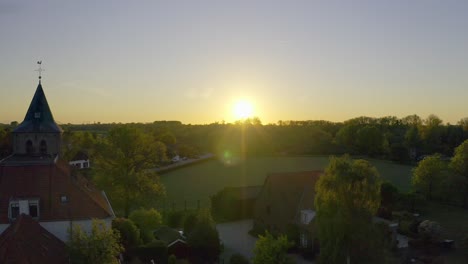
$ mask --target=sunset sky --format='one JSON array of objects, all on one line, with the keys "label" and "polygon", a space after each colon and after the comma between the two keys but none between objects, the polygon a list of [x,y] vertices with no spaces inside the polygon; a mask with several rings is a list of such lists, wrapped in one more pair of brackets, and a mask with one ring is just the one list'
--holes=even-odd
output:
[{"label": "sunset sky", "polygon": [[236,102],[243,100],[252,103],[251,113],[266,123],[282,120],[323,120],[340,121],[363,115],[377,117],[392,115],[399,117],[415,114],[425,117],[433,112],[446,122],[455,123],[468,114],[468,1],[407,1],[315,1],[311,0],[299,1],[249,0],[227,1],[42,1],[0,0],[0,123],[22,121],[37,85],[36,61],[43,60],[43,87],[57,123],[127,122],[151,122],[157,120],[179,120],[184,123],[201,124],[224,120],[231,123]]}]

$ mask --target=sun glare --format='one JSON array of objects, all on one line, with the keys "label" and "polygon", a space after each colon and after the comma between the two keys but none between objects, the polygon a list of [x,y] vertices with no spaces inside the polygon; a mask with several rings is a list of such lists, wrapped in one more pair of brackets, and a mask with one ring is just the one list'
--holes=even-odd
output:
[{"label": "sun glare", "polygon": [[247,118],[252,117],[253,111],[253,107],[251,103],[247,101],[243,100],[244,101],[238,101],[234,106],[233,112],[236,119],[243,119]]}]

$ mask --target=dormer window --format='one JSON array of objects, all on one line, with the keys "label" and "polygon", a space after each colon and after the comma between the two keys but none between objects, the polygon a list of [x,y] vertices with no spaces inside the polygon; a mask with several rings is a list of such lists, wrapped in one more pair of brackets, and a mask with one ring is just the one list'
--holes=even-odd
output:
[{"label": "dormer window", "polygon": [[35,112],[34,117],[36,118],[40,118],[41,114],[40,112]]},{"label": "dormer window", "polygon": [[67,203],[68,201],[68,197],[66,195],[62,195],[60,198],[61,202],[63,203]]},{"label": "dormer window", "polygon": [[19,215],[19,203],[17,202],[11,202],[10,205],[10,214],[9,218],[12,219],[16,219]]},{"label": "dormer window", "polygon": [[39,200],[37,199],[31,199],[29,200],[14,200],[10,201],[9,208],[9,216],[10,220],[14,220],[21,214],[25,214],[37,219],[39,216],[40,211],[39,210]]}]

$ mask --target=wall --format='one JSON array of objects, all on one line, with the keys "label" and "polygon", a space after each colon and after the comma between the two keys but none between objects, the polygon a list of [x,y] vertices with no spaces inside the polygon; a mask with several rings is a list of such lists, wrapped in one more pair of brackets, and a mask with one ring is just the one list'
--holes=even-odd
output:
[{"label": "wall", "polygon": [[[69,237],[69,232],[71,225],[79,225],[83,228],[82,229],[88,232],[90,232],[92,227],[92,219],[87,219],[87,220],[65,221],[42,222],[40,222],[40,225],[61,240],[65,242],[68,241]],[[103,219],[106,223],[107,227],[111,228],[112,220],[112,218],[105,218],[107,219]]]},{"label": "wall", "polygon": [[29,139],[32,141],[35,154],[36,153],[40,153],[40,144],[43,139],[47,142],[47,154],[56,154],[60,153],[61,137],[60,133],[15,133],[14,136],[14,153],[23,154],[27,154],[26,147],[26,143]]}]

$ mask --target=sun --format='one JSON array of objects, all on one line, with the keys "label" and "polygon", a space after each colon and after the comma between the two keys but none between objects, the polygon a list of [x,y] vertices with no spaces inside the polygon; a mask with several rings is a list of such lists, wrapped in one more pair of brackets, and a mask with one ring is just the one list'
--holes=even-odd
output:
[{"label": "sun", "polygon": [[234,117],[237,119],[245,119],[253,116],[253,107],[251,103],[245,100],[242,100],[235,103],[233,111]]}]

